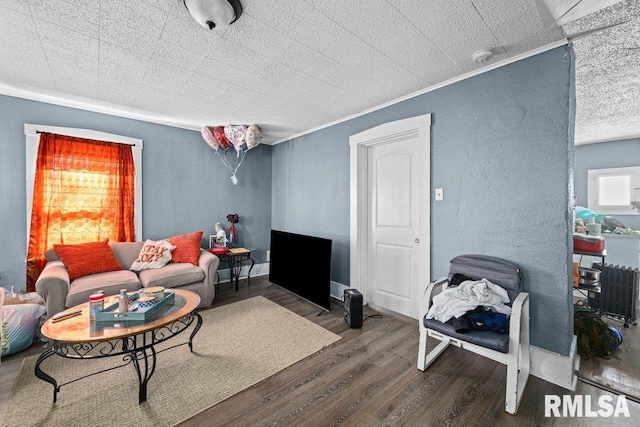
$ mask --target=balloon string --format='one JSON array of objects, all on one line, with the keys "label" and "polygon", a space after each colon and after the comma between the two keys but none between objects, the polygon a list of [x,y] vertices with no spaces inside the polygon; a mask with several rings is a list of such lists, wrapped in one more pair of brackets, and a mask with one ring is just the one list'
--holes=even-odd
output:
[{"label": "balloon string", "polygon": [[224,165],[233,173],[233,170],[231,166],[226,159],[226,158],[221,157],[218,150],[216,148],[216,153]]},{"label": "balloon string", "polygon": [[[242,163],[243,163],[246,153],[249,150],[244,150],[246,151],[242,151],[242,155],[240,159],[240,161],[237,165],[234,171],[234,175]],[[240,152],[237,153],[240,154]]]},{"label": "balloon string", "polygon": [[[237,171],[243,162],[246,155],[247,150],[238,151],[239,161],[237,156],[236,159],[236,164],[234,168],[226,157],[227,153],[225,150],[224,157],[221,156],[218,149],[215,150],[217,156],[219,157],[222,162],[232,174],[234,177]],[[239,156],[241,152],[242,156]]]}]

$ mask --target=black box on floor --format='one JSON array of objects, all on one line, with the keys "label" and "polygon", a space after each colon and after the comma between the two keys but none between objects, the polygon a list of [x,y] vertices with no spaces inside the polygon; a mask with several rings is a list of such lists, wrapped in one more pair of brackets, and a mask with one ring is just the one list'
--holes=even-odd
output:
[{"label": "black box on floor", "polygon": [[346,289],[344,292],[344,318],[347,324],[352,328],[361,328],[363,323],[363,297],[361,293],[354,289]]}]

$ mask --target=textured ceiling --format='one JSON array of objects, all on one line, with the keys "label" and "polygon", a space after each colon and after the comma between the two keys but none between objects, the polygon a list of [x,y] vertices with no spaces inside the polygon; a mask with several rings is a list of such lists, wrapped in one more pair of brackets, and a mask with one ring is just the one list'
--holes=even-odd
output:
[{"label": "textured ceiling", "polygon": [[[265,133],[265,142],[272,143],[374,107],[438,83],[561,39],[563,35],[559,28],[544,30],[533,0],[297,0],[241,0],[246,12],[228,29],[210,31],[197,25],[179,0],[0,0],[0,83],[5,87],[21,89],[67,100],[79,101],[194,129],[207,125],[239,123],[260,125]],[[497,53],[491,61],[482,65],[470,61],[473,51],[490,46]]]},{"label": "textured ceiling", "polygon": [[594,32],[573,42],[576,60],[576,143],[585,143],[640,136],[640,8],[635,0],[626,0],[587,16],[563,27],[569,38],[573,35],[601,27],[628,20],[629,22],[601,31]]},{"label": "textured ceiling", "polygon": [[569,23],[594,12],[617,3],[622,0],[534,0],[538,6],[542,17],[542,22],[546,28],[554,24],[562,25]]}]

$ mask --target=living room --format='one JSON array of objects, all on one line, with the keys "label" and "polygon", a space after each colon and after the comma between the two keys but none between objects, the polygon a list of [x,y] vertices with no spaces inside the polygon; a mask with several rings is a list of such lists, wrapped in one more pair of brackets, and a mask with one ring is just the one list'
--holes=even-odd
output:
[{"label": "living room", "polygon": [[[203,248],[229,213],[240,214],[237,239],[241,246],[251,248],[260,278],[236,292],[226,282],[225,270],[211,310],[261,295],[342,337],[322,352],[289,367],[191,419],[192,424],[326,424],[342,422],[353,425],[397,421],[405,425],[476,422],[495,423],[544,422],[545,395],[604,395],[603,391],[575,381],[576,354],[570,284],[572,178],[575,74],[573,50],[558,28],[535,46],[476,65],[468,58],[472,71],[434,76],[432,82],[377,103],[367,99],[373,87],[357,88],[360,97],[343,89],[325,95],[308,85],[304,99],[264,94],[254,102],[241,102],[230,92],[203,88],[210,78],[179,86],[195,101],[216,99],[217,106],[206,104],[197,109],[180,96],[161,98],[158,92],[171,91],[168,77],[145,86],[138,98],[92,97],[57,85],[60,78],[53,73],[51,87],[43,76],[8,74],[19,65],[3,67],[0,124],[2,200],[0,207],[5,242],[0,250],[0,285],[24,288],[28,228],[25,138],[25,124],[92,130],[142,140],[142,239],[158,240],[199,230],[204,231]],[[444,189],[444,199],[436,201],[431,189],[422,196],[430,201],[428,235],[419,237],[428,251],[429,281],[448,275],[450,259],[462,254],[486,254],[509,260],[524,270],[524,290],[530,294],[531,376],[516,418],[504,412],[506,374],[500,365],[451,348],[425,373],[415,368],[418,339],[415,321],[374,306],[366,309],[367,314],[383,314],[383,319],[367,319],[362,330],[351,329],[343,322],[340,304],[335,299],[330,313],[316,317],[316,308],[267,283],[271,229],[332,239],[331,282],[337,290],[362,287],[354,273],[351,158],[350,137],[377,126],[430,113],[430,187]],[[261,144],[247,152],[234,185],[218,154],[202,140],[202,125],[258,124],[264,136]],[[239,42],[238,51],[260,52],[259,35],[250,32],[286,9],[280,3],[242,0],[244,12],[230,28],[227,39]],[[15,2],[1,3],[3,27],[25,33],[30,31],[18,18],[50,26],[41,2]],[[197,26],[181,1],[151,2],[169,18],[178,12],[184,21]],[[522,1],[520,5],[502,6],[504,14],[526,13],[545,33],[533,1]],[[207,56],[234,63],[239,77],[248,72],[232,50],[221,49]],[[304,2],[328,14],[338,2]],[[286,53],[262,51],[259,60],[280,54],[275,62],[285,61]],[[381,367],[396,367],[389,376],[371,375]],[[248,108],[256,102],[274,106],[268,111]],[[629,401],[633,420],[640,416],[640,407]],[[486,6],[486,2],[460,2],[465,8]],[[331,409],[325,419],[314,398]],[[57,12],[62,14],[71,3],[59,0]],[[9,52],[25,46],[17,41],[4,48]],[[408,2],[380,2],[404,8]],[[252,45],[247,47],[240,38],[244,33]],[[332,115],[320,115],[338,103]],[[277,19],[273,26],[294,25]],[[122,48],[101,39],[111,50]],[[444,395],[430,410],[435,395]],[[244,57],[251,66],[261,61]],[[129,36],[131,52],[138,48]],[[315,96],[320,107],[313,110]]]}]

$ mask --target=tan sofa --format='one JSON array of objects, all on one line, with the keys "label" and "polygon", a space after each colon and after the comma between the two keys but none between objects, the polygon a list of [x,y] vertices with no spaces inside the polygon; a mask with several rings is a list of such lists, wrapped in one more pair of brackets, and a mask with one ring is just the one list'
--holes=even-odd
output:
[{"label": "tan sofa", "polygon": [[219,258],[205,250],[201,250],[199,259],[198,266],[188,263],[170,263],[161,268],[145,270],[137,272],[127,270],[137,258],[145,242],[119,242],[109,243],[117,260],[124,270],[94,274],[78,278],[70,283],[69,276],[66,268],[52,249],[47,252],[46,257],[48,262],[36,283],[36,291],[42,296],[46,303],[48,317],[52,316],[68,308],[88,301],[91,294],[99,290],[103,290],[106,296],[117,295],[122,288],[134,292],[144,287],[159,286],[167,288],[178,288],[193,291],[201,297],[199,308],[210,307],[215,296],[215,280],[216,272],[220,262]]}]

